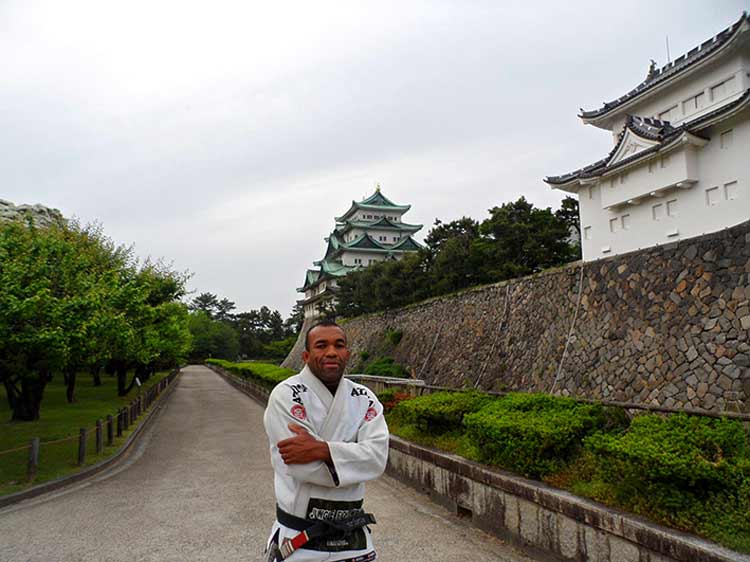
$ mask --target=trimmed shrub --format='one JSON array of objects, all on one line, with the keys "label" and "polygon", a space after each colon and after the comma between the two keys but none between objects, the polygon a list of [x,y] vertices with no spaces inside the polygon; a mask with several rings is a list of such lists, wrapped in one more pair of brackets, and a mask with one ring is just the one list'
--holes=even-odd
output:
[{"label": "trimmed shrub", "polygon": [[[715,504],[719,497],[735,491],[750,488],[750,467],[748,437],[740,421],[675,414],[666,417],[655,415],[643,415],[635,418],[628,431],[620,435],[596,434],[586,439],[585,444],[597,460],[598,477],[605,482],[616,482],[615,497],[618,502],[638,512],[649,511],[679,525],[685,515],[692,513],[694,519],[707,503]],[[750,509],[750,497],[745,497],[745,509]]]},{"label": "trimmed shrub", "polygon": [[468,414],[464,419],[468,439],[479,453],[479,460],[511,470],[532,478],[539,478],[562,469],[581,450],[583,438],[613,423],[612,416],[600,405],[580,404],[571,399],[539,394],[523,394],[515,393],[489,403],[476,413]]},{"label": "trimmed shrub", "polygon": [[392,414],[395,421],[404,425],[412,425],[419,431],[431,436],[453,431],[462,431],[464,415],[478,411],[485,405],[495,400],[492,396],[477,391],[449,392],[443,391],[400,402],[394,409]]},{"label": "trimmed shrub", "polygon": [[389,357],[383,357],[375,360],[367,365],[364,371],[364,374],[379,376],[383,376],[403,378],[409,378],[410,376],[407,370],[402,365],[395,363],[393,359]]},{"label": "trimmed shrub", "polygon": [[297,373],[293,370],[279,367],[268,363],[254,362],[237,363],[218,359],[207,359],[205,363],[216,365],[224,369],[240,376],[246,379],[250,379],[271,391],[279,383]]}]

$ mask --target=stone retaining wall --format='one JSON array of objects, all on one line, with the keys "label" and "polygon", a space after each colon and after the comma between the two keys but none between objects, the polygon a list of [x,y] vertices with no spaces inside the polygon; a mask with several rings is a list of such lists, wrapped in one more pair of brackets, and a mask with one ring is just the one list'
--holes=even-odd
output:
[{"label": "stone retaining wall", "polygon": [[[360,353],[391,356],[428,384],[456,387],[473,386],[488,390],[519,390],[551,392],[581,397],[720,411],[750,411],[750,221],[721,232],[588,263],[574,263],[562,268],[434,299],[392,311],[355,318],[345,323],[352,352],[350,371],[358,366]],[[284,366],[300,368],[302,343],[301,339],[284,362]],[[384,334],[389,330],[400,330],[404,335],[396,347],[389,344]]]}]

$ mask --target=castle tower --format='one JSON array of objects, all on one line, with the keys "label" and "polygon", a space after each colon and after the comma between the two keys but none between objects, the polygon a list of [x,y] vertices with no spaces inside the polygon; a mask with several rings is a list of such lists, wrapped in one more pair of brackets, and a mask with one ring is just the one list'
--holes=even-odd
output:
[{"label": "castle tower", "polygon": [[325,255],[321,260],[314,262],[316,269],[309,269],[306,274],[304,285],[296,290],[304,294],[304,299],[299,302],[303,305],[306,319],[318,316],[324,307],[334,304],[337,280],[351,272],[382,260],[399,259],[406,253],[420,250],[422,246],[411,237],[421,229],[423,225],[409,224],[402,221],[402,216],[412,207],[408,205],[398,205],[389,200],[381,191],[379,185],[374,194],[358,202],[352,201],[350,208],[342,215],[335,218],[335,229],[324,239],[327,243]]}]

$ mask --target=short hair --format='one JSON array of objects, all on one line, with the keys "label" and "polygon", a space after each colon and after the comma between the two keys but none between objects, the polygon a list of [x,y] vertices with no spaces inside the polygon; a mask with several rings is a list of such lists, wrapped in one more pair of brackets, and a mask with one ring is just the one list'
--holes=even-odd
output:
[{"label": "short hair", "polygon": [[341,326],[337,324],[334,320],[328,319],[324,319],[314,324],[309,328],[307,330],[305,334],[305,350],[308,351],[310,350],[309,341],[309,335],[311,331],[318,327],[336,327],[340,329],[344,334],[346,336],[345,332]]}]

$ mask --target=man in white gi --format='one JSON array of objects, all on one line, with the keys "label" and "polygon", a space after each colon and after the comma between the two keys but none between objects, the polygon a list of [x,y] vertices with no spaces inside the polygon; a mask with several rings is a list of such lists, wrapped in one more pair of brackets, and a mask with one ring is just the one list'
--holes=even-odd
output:
[{"label": "man in white gi", "polygon": [[387,460],[389,436],[381,405],[371,390],[342,377],[349,355],[345,332],[333,322],[322,322],[308,329],[303,356],[306,366],[300,373],[277,385],[270,395],[264,418],[264,425],[270,441],[271,459],[274,470],[277,516],[266,551],[267,561],[284,560],[291,562],[368,562],[376,559],[369,525],[375,522],[373,516],[363,511],[364,482],[379,477],[384,471]]}]

